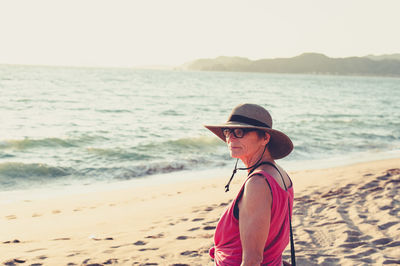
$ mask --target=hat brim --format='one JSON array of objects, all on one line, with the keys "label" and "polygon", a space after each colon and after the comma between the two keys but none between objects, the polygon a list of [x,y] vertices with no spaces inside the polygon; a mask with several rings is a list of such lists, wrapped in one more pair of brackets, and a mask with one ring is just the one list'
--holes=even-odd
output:
[{"label": "hat brim", "polygon": [[242,123],[236,122],[226,122],[225,124],[219,125],[203,125],[208,129],[216,135],[223,141],[226,142],[225,136],[223,135],[222,128],[249,128],[262,130],[266,132],[271,136],[270,141],[268,145],[268,149],[273,159],[280,159],[290,154],[293,149],[293,144],[290,138],[285,134],[281,131],[269,128],[263,127],[254,126]]}]

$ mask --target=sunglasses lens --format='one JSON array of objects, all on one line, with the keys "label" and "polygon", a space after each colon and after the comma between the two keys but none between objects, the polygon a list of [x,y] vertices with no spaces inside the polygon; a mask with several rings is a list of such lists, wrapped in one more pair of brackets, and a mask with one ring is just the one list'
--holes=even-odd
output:
[{"label": "sunglasses lens", "polygon": [[231,131],[230,129],[226,128],[224,129],[222,129],[223,134],[225,137],[226,139],[228,137]]},{"label": "sunglasses lens", "polygon": [[244,130],[240,128],[237,128],[233,130],[235,137],[240,138],[242,138],[244,135]]},{"label": "sunglasses lens", "polygon": [[245,134],[246,133],[245,129],[237,128],[235,129],[226,128],[222,129],[222,132],[226,139],[227,138],[229,137],[232,132],[234,136],[234,137],[238,138],[242,138]]}]

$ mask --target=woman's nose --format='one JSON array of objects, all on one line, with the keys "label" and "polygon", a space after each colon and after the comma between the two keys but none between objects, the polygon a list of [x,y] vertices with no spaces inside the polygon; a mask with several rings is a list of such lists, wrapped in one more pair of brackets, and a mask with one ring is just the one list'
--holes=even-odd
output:
[{"label": "woman's nose", "polygon": [[236,138],[233,133],[234,132],[229,132],[228,136],[226,136],[226,140],[229,141],[233,139],[237,139]]}]

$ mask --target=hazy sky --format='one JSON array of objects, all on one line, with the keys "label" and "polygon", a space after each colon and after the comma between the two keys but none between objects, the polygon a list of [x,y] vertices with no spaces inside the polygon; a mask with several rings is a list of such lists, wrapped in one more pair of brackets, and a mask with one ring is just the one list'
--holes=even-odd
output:
[{"label": "hazy sky", "polygon": [[400,53],[400,0],[291,0],[262,0],[258,1],[248,0],[241,1],[229,0],[132,0],[128,1],[116,0],[0,0],[0,63],[70,65],[126,66],[151,65],[178,65],[197,58],[211,58],[222,55],[247,57],[253,59],[296,56],[304,52],[320,52],[332,57],[363,56],[369,54]]}]

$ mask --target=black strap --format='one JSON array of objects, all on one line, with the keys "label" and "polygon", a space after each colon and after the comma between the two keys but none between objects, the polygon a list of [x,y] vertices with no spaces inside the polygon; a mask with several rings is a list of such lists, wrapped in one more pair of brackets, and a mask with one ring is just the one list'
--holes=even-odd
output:
[{"label": "black strap", "polygon": [[[288,201],[288,213],[290,229],[290,235],[291,253],[291,262],[292,266],[296,266],[295,254],[295,250],[294,243],[292,225],[291,221],[290,208],[290,201]],[[264,164],[270,165],[276,169],[281,177],[283,183],[286,191],[287,191],[287,187],[285,183],[282,175],[280,171],[275,164],[274,164],[270,162],[263,162],[259,164],[261,165],[265,165]]]},{"label": "black strap", "polygon": [[225,192],[228,192],[229,191],[229,187],[232,180],[237,171],[237,169],[238,159],[237,159],[233,172],[226,186],[225,187]]},{"label": "black strap", "polygon": [[228,122],[236,122],[243,123],[254,126],[270,128],[272,127],[258,120],[250,118],[245,116],[237,115],[232,115],[228,120]]}]

